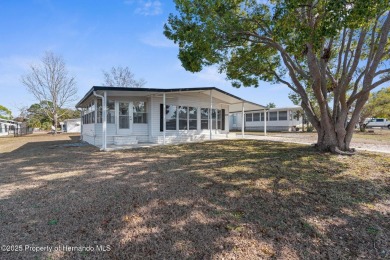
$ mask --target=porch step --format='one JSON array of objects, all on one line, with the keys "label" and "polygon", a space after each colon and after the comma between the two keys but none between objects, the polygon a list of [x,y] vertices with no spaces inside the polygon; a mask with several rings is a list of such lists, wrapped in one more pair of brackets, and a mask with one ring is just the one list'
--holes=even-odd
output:
[{"label": "porch step", "polygon": [[138,144],[138,141],[136,137],[132,136],[115,136],[113,137],[114,145],[127,145]]}]

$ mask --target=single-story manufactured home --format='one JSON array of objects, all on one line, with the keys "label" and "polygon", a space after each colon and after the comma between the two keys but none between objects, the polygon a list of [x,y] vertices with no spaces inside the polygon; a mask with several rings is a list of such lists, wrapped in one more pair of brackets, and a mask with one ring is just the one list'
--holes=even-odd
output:
[{"label": "single-story manufactured home", "polygon": [[5,136],[10,134],[14,134],[15,129],[16,129],[20,128],[18,126],[19,123],[15,121],[11,120],[4,119],[0,119],[0,136]]},{"label": "single-story manufactured home", "polygon": [[265,107],[255,103],[247,101],[215,87],[162,89],[158,88],[125,88],[94,86],[88,92],[79,102],[76,107],[82,110],[81,131],[81,136],[84,141],[106,150],[108,145],[129,145],[141,143],[150,143],[161,144],[212,139],[225,136],[229,133],[229,113],[245,112],[245,109],[252,110],[258,110],[265,109]]},{"label": "single-story manufactured home", "polygon": [[[250,111],[246,110],[244,120],[242,120],[242,113],[230,113],[229,128],[231,131],[237,130],[241,131],[242,127],[242,123],[244,123],[244,129],[247,131],[264,131],[264,125],[267,131],[296,131],[302,127],[303,117],[302,118],[303,112],[302,107],[298,106],[290,106],[292,107],[272,108],[265,111],[256,110]],[[267,121],[264,121],[264,114],[266,114]]]},{"label": "single-story manufactured home", "polygon": [[68,119],[64,120],[63,124],[63,128],[62,131],[68,133],[80,133],[81,131],[81,120],[80,118],[76,118],[74,119]]}]

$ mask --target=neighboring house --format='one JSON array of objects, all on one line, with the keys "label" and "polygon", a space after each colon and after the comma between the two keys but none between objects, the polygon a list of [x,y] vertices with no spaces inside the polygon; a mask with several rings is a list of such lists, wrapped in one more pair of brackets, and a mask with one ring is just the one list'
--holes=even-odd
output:
[{"label": "neighboring house", "polygon": [[69,133],[80,133],[81,131],[81,120],[80,118],[76,118],[74,119],[68,119],[64,120],[63,131]]},{"label": "neighboring house", "polygon": [[[267,114],[266,131],[296,131],[298,126],[299,130],[302,126],[302,108],[299,106],[290,106],[292,107],[277,108],[267,109]],[[244,121],[246,131],[264,131],[264,110],[256,110],[252,111],[246,111]],[[242,126],[242,118],[241,113],[230,113],[230,122],[229,126],[230,130],[241,130]]]},{"label": "neighboring house", "polygon": [[100,87],[94,86],[75,107],[82,109],[81,135],[83,140],[89,143],[106,149],[108,145],[122,145],[142,143],[156,143],[160,144],[210,139],[226,136],[229,132],[229,113],[242,112],[246,109],[253,110],[265,109],[263,106],[247,101],[214,87],[165,89],[147,88],[130,88]]},{"label": "neighboring house", "polygon": [[14,134],[14,130],[17,129],[18,129],[18,122],[12,120],[0,119],[0,136],[5,136],[10,134]]}]

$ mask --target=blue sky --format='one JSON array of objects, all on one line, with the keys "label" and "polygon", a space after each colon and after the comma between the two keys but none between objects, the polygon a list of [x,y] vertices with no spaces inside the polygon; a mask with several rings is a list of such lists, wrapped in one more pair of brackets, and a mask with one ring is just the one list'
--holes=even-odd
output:
[{"label": "blue sky", "polygon": [[279,107],[293,105],[287,96],[289,92],[288,88],[282,85],[271,85],[265,82],[258,88],[245,88],[237,89],[232,87],[230,82],[226,81],[224,75],[218,74],[217,69],[213,67],[205,68],[202,72],[194,74],[186,71],[182,68],[177,56],[178,48],[163,36],[163,26],[167,19],[169,13],[175,12],[174,3],[170,1],[128,0],[66,0],[61,1],[39,0],[20,0],[16,1],[6,0],[0,0],[0,104],[11,109],[14,116],[18,116],[18,107],[28,106],[36,102],[33,97],[20,82],[20,77],[29,72],[29,64],[38,64],[45,51],[52,51],[56,54],[61,55],[65,60],[70,74],[76,77],[79,99],[94,85],[101,85],[103,80],[102,70],[108,70],[113,66],[128,66],[138,78],[144,78],[147,82],[146,87],[157,88],[169,88],[215,86],[247,100],[262,104],[273,102]]}]

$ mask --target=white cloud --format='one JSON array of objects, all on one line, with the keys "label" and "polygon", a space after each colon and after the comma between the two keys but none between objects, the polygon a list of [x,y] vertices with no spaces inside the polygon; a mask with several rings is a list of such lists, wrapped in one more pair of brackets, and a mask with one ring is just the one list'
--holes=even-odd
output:
[{"label": "white cloud", "polygon": [[134,12],[137,14],[148,16],[153,16],[161,14],[163,12],[162,7],[162,3],[158,0],[153,0],[155,1],[149,0],[125,0],[124,3],[130,5],[136,4],[136,8]]},{"label": "white cloud", "polygon": [[161,31],[153,31],[143,35],[140,37],[140,41],[143,42],[143,43],[153,47],[165,47],[169,48],[177,46],[172,41],[168,39],[163,35]]}]

